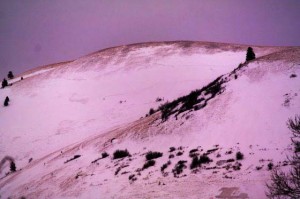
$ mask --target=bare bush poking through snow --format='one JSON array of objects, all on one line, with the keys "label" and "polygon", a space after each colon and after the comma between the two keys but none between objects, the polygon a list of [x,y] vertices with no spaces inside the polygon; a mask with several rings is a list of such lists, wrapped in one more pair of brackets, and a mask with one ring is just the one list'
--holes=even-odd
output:
[{"label": "bare bush poking through snow", "polygon": [[146,159],[149,160],[150,160],[162,157],[163,155],[163,153],[159,152],[155,152],[149,151],[146,155]]},{"label": "bare bush poking through snow", "polygon": [[200,164],[199,165],[199,160],[197,156],[193,157],[190,167],[190,169],[194,169],[198,167]]},{"label": "bare bush poking through snow", "polygon": [[155,110],[152,108],[151,107],[148,114],[149,116],[155,113]]},{"label": "bare bush poking through snow", "polygon": [[102,155],[102,159],[108,157],[110,155],[106,152],[103,152]]},{"label": "bare bush poking through snow", "polygon": [[244,157],[243,153],[239,152],[237,152],[236,155],[236,160],[243,160],[244,158]]},{"label": "bare bush poking through snow", "polygon": [[123,158],[129,156],[130,156],[130,154],[127,150],[127,149],[123,150],[116,150],[113,154],[113,159],[118,159]]},{"label": "bare bush poking through snow", "polygon": [[[271,183],[267,184],[268,191],[267,196],[270,198],[289,198],[296,199],[300,198],[300,154],[298,150],[297,152],[296,145],[295,148],[294,154],[288,161],[291,166],[291,168],[286,172],[279,170],[278,168],[274,169],[271,175]],[[300,116],[297,116],[293,119],[289,119],[287,123],[289,128],[292,132],[294,136],[292,140],[293,144],[295,145],[295,142],[299,142],[300,134]]]},{"label": "bare bush poking through snow", "polygon": [[174,177],[179,177],[179,176],[183,171],[186,167],[187,168],[185,164],[186,164],[187,161],[179,160],[181,161],[177,161],[179,162],[177,163],[172,171],[174,175]]},{"label": "bare bush poking through snow", "polygon": [[70,159],[69,159],[63,163],[67,163],[74,160],[79,158],[80,157],[82,156],[80,155],[74,155],[74,157]]},{"label": "bare bush poking through snow", "polygon": [[161,168],[161,172],[165,172],[164,171],[171,163],[171,161],[168,161],[168,162],[162,165]]},{"label": "bare bush poking through snow", "polygon": [[155,165],[155,160],[150,160],[146,162],[143,166],[143,170]]},{"label": "bare bush poking through snow", "polygon": [[133,174],[129,176],[128,179],[133,182],[137,180],[137,177],[136,179],[135,174]]},{"label": "bare bush poking through snow", "polygon": [[200,164],[207,164],[213,161],[206,155],[204,154],[200,156],[199,161]]},{"label": "bare bush poking through snow", "polygon": [[174,147],[170,147],[169,150],[169,152],[172,152],[176,150],[176,148]]}]

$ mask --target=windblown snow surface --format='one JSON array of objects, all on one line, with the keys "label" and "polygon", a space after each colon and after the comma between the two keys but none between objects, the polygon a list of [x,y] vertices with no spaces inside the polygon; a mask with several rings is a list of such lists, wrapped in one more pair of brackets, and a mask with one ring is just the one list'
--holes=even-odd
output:
[{"label": "windblown snow surface", "polygon": [[[7,95],[11,99],[9,107],[0,106],[0,157],[11,156],[16,163],[17,171],[11,174],[8,161],[3,165],[0,175],[0,198],[88,198],[251,198],[256,199],[265,198],[266,184],[270,178],[270,172],[267,165],[271,162],[277,167],[286,167],[285,158],[293,151],[290,142],[291,134],[286,125],[286,121],[300,112],[300,47],[270,47],[252,46],[258,59],[244,63],[247,46],[241,45],[201,42],[186,42],[182,41],[136,44],[116,47],[100,51],[69,62],[41,67],[22,74],[10,81],[13,85],[0,90],[0,98],[3,102]],[[185,110],[179,108],[185,106],[180,100],[167,118],[162,121],[162,112],[157,109],[160,105],[186,95],[193,91],[205,87],[197,98],[200,102]],[[212,161],[191,170],[192,156],[199,156],[205,153]],[[155,151],[163,153],[162,157],[154,159],[156,165],[143,169],[148,151]],[[214,95],[205,90],[206,86],[217,79],[222,88]],[[113,153],[118,149],[123,150],[127,149],[132,156],[113,160]],[[236,160],[236,154],[240,150],[244,155],[243,160]],[[107,152],[109,156],[101,159],[103,152]],[[160,167],[169,161],[163,172]],[[151,108],[156,112],[146,116]]]}]

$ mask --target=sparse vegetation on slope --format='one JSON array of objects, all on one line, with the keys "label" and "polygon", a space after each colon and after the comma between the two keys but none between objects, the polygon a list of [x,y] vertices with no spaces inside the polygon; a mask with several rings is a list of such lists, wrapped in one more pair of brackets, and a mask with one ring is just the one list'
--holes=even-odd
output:
[{"label": "sparse vegetation on slope", "polygon": [[187,166],[185,165],[187,162],[188,161],[180,160],[175,166],[173,170],[172,170],[174,177],[179,177],[179,176],[183,171],[183,170],[187,168]]},{"label": "sparse vegetation on slope", "polygon": [[79,158],[80,157],[82,156],[80,155],[74,155],[74,157],[70,159],[69,159],[63,163],[67,163],[74,160]]},{"label": "sparse vegetation on slope", "polygon": [[[292,140],[293,144],[294,142],[295,150],[293,156],[288,160],[290,165],[291,165],[291,169],[289,171],[285,172],[277,168],[273,170],[272,174],[271,175],[271,183],[267,184],[268,191],[267,196],[272,199],[279,198],[289,198],[296,199],[300,198],[300,155],[299,151],[297,151],[295,143],[298,143],[300,138],[300,116],[297,116],[293,119],[289,119],[287,125],[288,123],[288,127],[292,132],[294,136]],[[268,164],[269,168],[270,170],[270,166]]]},{"label": "sparse vegetation on slope", "polygon": [[150,160],[162,157],[163,155],[163,153],[159,152],[155,152],[149,151],[146,155],[146,159],[149,160]]},{"label": "sparse vegetation on slope", "polygon": [[116,150],[113,154],[113,159],[118,159],[123,158],[129,156],[130,156],[130,154],[127,149],[123,150]]},{"label": "sparse vegetation on slope", "polygon": [[148,160],[143,166],[143,170],[146,169],[155,165],[155,160]]}]

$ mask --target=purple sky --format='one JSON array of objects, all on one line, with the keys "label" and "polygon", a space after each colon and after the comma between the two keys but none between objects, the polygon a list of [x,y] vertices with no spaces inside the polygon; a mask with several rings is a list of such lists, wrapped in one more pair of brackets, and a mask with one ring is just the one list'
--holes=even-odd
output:
[{"label": "purple sky", "polygon": [[294,0],[159,0],[41,0],[0,0],[0,77],[6,76],[8,70],[13,70],[16,74],[37,66],[74,59],[92,52],[108,47],[125,44],[150,41],[183,40],[214,41],[264,45],[300,45],[300,0]]}]

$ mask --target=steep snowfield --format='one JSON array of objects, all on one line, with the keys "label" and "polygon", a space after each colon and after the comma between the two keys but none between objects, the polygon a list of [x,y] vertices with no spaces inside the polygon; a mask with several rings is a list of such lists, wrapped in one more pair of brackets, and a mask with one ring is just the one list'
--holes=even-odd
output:
[{"label": "steep snowfield", "polygon": [[[164,42],[129,45],[103,50],[67,63],[44,67],[25,73],[12,81],[13,85],[0,90],[0,100],[9,95],[11,101],[9,106],[0,108],[0,157],[7,155],[14,157],[18,172],[6,175],[9,170],[8,164],[1,173],[0,186],[0,195],[5,197],[50,198],[212,198],[230,198],[230,191],[234,190],[238,198],[265,198],[265,184],[269,177],[267,164],[271,162],[282,167],[284,158],[290,151],[290,134],[286,126],[286,119],[300,113],[299,97],[300,89],[299,71],[300,65],[300,47],[253,47],[258,59],[245,65],[234,73],[230,73],[244,61],[247,46],[199,42]],[[166,121],[162,122],[160,111],[145,117],[151,107],[156,109],[159,105],[185,95],[210,83],[222,74],[224,91],[208,101],[205,107],[196,111],[185,111],[177,116],[171,115]],[[192,171],[189,167],[192,160],[189,156],[189,150],[197,148],[200,155],[211,149],[217,149],[208,156],[214,161]],[[155,166],[140,171],[146,161],[144,155],[150,150],[162,152],[164,157],[156,159]],[[112,154],[117,149],[128,149],[132,156],[119,160],[112,160]],[[175,178],[172,171],[179,160],[185,160],[187,168]],[[237,151],[241,151],[245,156],[244,160],[227,163],[226,160],[234,158]],[[175,156],[163,174],[160,170],[161,166],[168,161],[170,153]],[[93,163],[106,150],[111,156]],[[77,159],[63,164],[75,155],[82,155]],[[134,182],[128,179],[132,173],[138,179]],[[242,163],[239,170],[234,170],[232,166]],[[175,152],[169,152],[169,147],[176,147]],[[290,74],[297,74],[296,78],[290,78]],[[21,76],[25,77],[23,81],[18,80]],[[184,154],[177,156],[178,150]],[[155,101],[159,97],[163,101]],[[259,170],[255,167],[264,166]],[[28,164],[30,158],[34,159]]]}]

